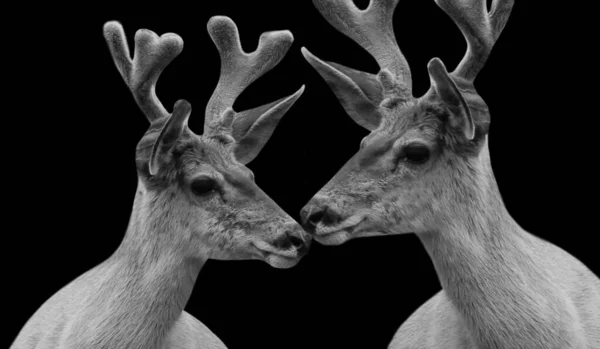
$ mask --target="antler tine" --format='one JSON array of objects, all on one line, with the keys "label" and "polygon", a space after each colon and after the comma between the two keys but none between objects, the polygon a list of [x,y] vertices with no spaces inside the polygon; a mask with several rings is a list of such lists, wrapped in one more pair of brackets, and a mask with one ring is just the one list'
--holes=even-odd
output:
[{"label": "antler tine", "polygon": [[388,69],[399,81],[402,93],[412,96],[412,88],[410,68],[396,41],[393,29],[393,13],[399,0],[371,0],[367,9],[359,10],[354,4],[352,0],[313,0],[314,4],[329,23],[342,33],[351,38],[369,52],[377,61],[381,69]]},{"label": "antler tine", "polygon": [[455,77],[459,77],[468,81],[472,82],[485,63],[496,41],[500,35],[509,17],[511,11],[514,4],[514,0],[493,0],[491,11],[488,12],[485,0],[435,0],[438,5],[451,17],[460,29],[466,39],[468,47],[465,55],[457,67],[452,73]]},{"label": "antler tine", "polygon": [[155,92],[155,85],[162,71],[183,49],[183,40],[178,35],[171,33],[164,34],[160,37],[152,31],[143,29],[138,30],[135,35],[135,47],[133,61],[131,58],[123,28],[119,22],[111,21],[104,24],[104,35],[116,66],[132,93],[138,105],[150,122],[170,116],[158,99]]},{"label": "antler tine", "polygon": [[232,106],[235,100],[243,91],[249,85],[258,78],[278,64],[287,52],[293,41],[293,36],[290,31],[286,30],[266,32],[260,36],[258,47],[254,52],[246,53],[242,50],[238,30],[235,24],[230,18],[223,16],[214,16],[208,22],[207,29],[220,54],[221,62],[220,78],[216,88],[207,105],[206,110],[204,133],[216,132],[224,123],[227,129],[233,120]]}]

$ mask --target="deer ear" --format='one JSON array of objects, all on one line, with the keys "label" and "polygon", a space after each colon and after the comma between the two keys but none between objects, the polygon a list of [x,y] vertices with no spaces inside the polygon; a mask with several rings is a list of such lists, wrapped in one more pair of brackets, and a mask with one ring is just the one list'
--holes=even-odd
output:
[{"label": "deer ear", "polygon": [[473,119],[469,108],[462,94],[448,73],[443,63],[437,58],[433,58],[428,64],[428,69],[432,88],[435,92],[438,98],[453,111],[450,116],[449,120],[452,127],[462,129],[467,140],[472,140],[475,135],[475,128]]},{"label": "deer ear", "polygon": [[298,91],[289,96],[268,104],[253,109],[238,113],[232,124],[232,135],[236,141],[236,143],[233,151],[236,158],[241,164],[247,164],[255,158],[264,146],[272,134],[279,121],[300,96],[304,92],[304,84]]},{"label": "deer ear", "polygon": [[186,127],[191,111],[191,106],[186,100],[180,100],[175,103],[172,115],[169,118],[161,130],[159,135],[154,143],[151,154],[149,165],[149,171],[150,175],[155,175],[159,170],[161,165],[168,162],[170,159],[172,148],[177,142],[182,133]]},{"label": "deer ear", "polygon": [[349,116],[357,123],[363,127],[371,131],[375,129],[379,126],[381,119],[381,115],[378,109],[379,105],[383,98],[382,89],[381,85],[375,75],[359,71],[345,67],[339,64],[323,61],[310,53],[304,46],[301,50],[303,55],[308,62],[324,79],[336,95]]}]

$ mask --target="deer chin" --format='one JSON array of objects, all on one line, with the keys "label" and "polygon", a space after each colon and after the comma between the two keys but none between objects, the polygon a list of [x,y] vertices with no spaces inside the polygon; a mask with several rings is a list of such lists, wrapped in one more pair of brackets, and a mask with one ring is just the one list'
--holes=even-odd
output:
[{"label": "deer chin", "polygon": [[261,241],[254,241],[252,245],[260,257],[259,259],[263,260],[273,267],[283,269],[290,268],[296,265],[305,254],[294,248],[286,250],[277,249],[277,248],[265,242]]}]

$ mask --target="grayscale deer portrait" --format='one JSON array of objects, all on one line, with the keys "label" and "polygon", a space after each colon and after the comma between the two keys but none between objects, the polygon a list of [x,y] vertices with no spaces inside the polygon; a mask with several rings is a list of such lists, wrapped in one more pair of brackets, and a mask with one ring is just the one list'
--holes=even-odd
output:
[{"label": "grayscale deer portrait", "polygon": [[600,280],[581,262],[560,248],[525,231],[512,219],[503,202],[492,171],[488,147],[490,110],[475,88],[474,80],[485,63],[509,18],[515,0],[493,0],[489,10],[485,0],[436,0],[437,5],[451,17],[465,36],[468,46],[464,58],[451,73],[438,58],[432,58],[427,66],[431,84],[429,91],[419,98],[413,96],[410,68],[396,42],[392,19],[398,0],[372,0],[366,10],[359,10],[351,0],[312,0],[315,6],[331,25],[367,50],[381,67],[377,74],[371,74],[319,59],[303,48],[304,56],[333,90],[347,113],[357,123],[371,132],[360,143],[360,149],[310,201],[301,211],[303,223],[319,243],[336,246],[354,238],[381,235],[416,233],[432,260],[443,289],[421,307],[402,325],[390,344],[390,348],[510,348],[535,349],[600,348]]},{"label": "grayscale deer portrait", "polygon": [[[128,228],[122,243],[111,257],[64,287],[39,308],[22,329],[10,348],[224,348],[223,343],[204,325],[183,310],[189,298],[200,270],[207,259],[236,260],[258,259],[279,269],[295,266],[309,248],[310,236],[255,184],[252,171],[246,167],[262,149],[281,118],[303,92],[304,86],[292,95],[250,110],[235,112],[231,106],[245,88],[280,62],[293,42],[293,35],[287,30],[262,33],[255,52],[246,53],[242,50],[236,25],[227,17],[215,16],[208,23],[208,31],[221,56],[221,76],[206,109],[203,135],[197,135],[187,127],[192,107],[184,100],[176,101],[171,114],[164,108],[154,92],[161,71],[182,51],[183,41],[178,35],[170,33],[159,36],[148,30],[139,30],[135,35],[135,50],[131,56],[123,27],[117,22],[107,22],[104,27],[104,35],[117,68],[151,125],[138,144],[135,158],[138,174],[138,187]],[[116,115],[118,119],[138,115]]]}]

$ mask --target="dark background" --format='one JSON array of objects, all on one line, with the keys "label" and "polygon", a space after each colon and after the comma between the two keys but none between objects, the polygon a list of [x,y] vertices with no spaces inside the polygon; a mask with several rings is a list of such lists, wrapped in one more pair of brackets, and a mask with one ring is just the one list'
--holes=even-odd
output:
[{"label": "dark background", "polygon": [[[378,71],[377,63],[363,50],[328,24],[309,1],[220,1],[191,8],[160,12],[152,16],[127,16],[116,13],[49,16],[44,19],[22,18],[11,30],[20,48],[5,51],[5,55],[17,62],[5,73],[18,75],[7,96],[7,104],[16,110],[6,111],[5,139],[12,140],[6,155],[9,180],[4,190],[8,203],[4,275],[9,324],[3,325],[9,344],[26,321],[44,301],[70,281],[110,256],[122,239],[130,214],[137,182],[133,150],[148,125],[115,68],[102,35],[104,21],[116,19],[122,22],[131,48],[135,31],[145,27],[158,33],[175,32],[184,39],[184,51],[163,71],[156,92],[168,111],[180,97],[192,103],[191,129],[201,134],[204,108],[219,78],[219,55],[207,32],[206,23],[212,15],[227,15],[237,23],[245,51],[255,50],[261,32],[289,28],[296,40],[281,64],[252,85],[239,97],[234,108],[239,111],[287,96],[306,83],[306,91],[285,116],[262,152],[249,166],[254,171],[258,185],[297,220],[299,210],[358,149],[361,138],[368,133],[347,116],[324,81],[303,59],[299,48],[305,46],[318,57],[374,73]],[[186,310],[207,325],[230,348],[385,348],[406,318],[440,289],[431,261],[415,235],[357,239],[336,248],[313,244],[310,252],[294,269],[277,270],[260,261],[236,262],[208,261],[200,275]],[[475,85],[491,109],[490,149],[496,178],[508,210],[523,228],[566,249],[598,273],[596,231],[592,225],[594,200],[585,200],[591,193],[588,176],[594,176],[593,159],[595,129],[589,120],[598,114],[582,110],[575,77],[586,74],[575,50],[569,55],[569,42],[534,24],[539,19],[532,4],[517,0],[510,20]],[[402,0],[394,16],[396,37],[411,66],[415,96],[421,96],[430,86],[425,64],[433,57],[440,57],[451,71],[461,59],[466,46],[458,28],[432,1]],[[357,1],[360,8],[369,1]]]}]

